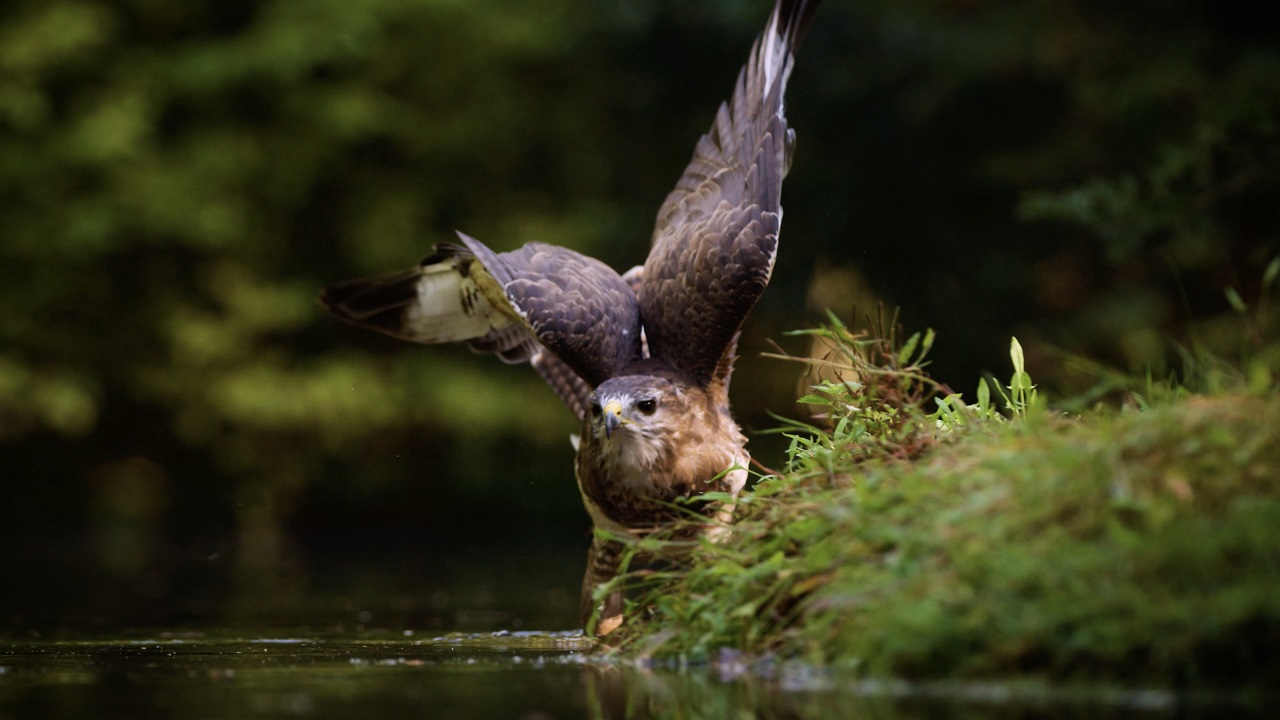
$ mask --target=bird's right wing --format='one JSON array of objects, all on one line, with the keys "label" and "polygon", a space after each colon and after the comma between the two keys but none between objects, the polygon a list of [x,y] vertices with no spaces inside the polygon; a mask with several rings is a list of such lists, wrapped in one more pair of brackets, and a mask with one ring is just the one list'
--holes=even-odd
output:
[{"label": "bird's right wing", "polygon": [[781,183],[789,168],[793,138],[784,114],[784,94],[797,45],[820,0],[779,0],[739,76],[730,100],[720,106],[710,131],[699,139],[690,163],[658,212],[650,253],[645,263],[639,298],[651,354],[678,366],[703,386],[725,382],[732,365],[734,338],[769,281],[775,259],[782,214],[780,201]]}]

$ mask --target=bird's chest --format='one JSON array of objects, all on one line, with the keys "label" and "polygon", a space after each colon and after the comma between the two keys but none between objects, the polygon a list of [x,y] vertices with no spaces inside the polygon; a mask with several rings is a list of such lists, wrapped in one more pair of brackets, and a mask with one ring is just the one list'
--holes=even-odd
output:
[{"label": "bird's chest", "polygon": [[735,465],[745,465],[745,453],[738,442],[714,443],[703,437],[692,437],[677,443],[673,437],[666,443],[645,442],[642,438],[618,438],[609,443],[591,442],[581,446],[576,467],[579,486],[588,510],[597,526],[618,530],[628,530],[664,524],[679,516],[680,510],[672,503],[710,491],[737,491],[743,484],[724,472]]}]

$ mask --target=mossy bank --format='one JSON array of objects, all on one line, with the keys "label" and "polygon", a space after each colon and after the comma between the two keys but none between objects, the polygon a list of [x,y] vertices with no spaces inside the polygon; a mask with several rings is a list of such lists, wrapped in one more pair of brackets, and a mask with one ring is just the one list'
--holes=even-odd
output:
[{"label": "mossy bank", "polygon": [[[988,395],[971,407],[944,393],[916,392],[940,408],[927,414],[884,405],[885,396],[932,389],[913,371],[909,353],[893,352],[890,371],[869,382],[867,367],[843,359],[844,378],[818,385],[829,413],[808,432],[796,427],[787,471],[765,477],[739,500],[739,519],[724,542],[699,544],[687,565],[631,574],[634,601],[630,619],[603,644],[616,653],[644,657],[706,658],[723,648],[852,670],[861,675],[912,678],[1024,678],[1187,687],[1259,686],[1280,674],[1280,400],[1274,389],[1202,395],[1171,391],[1166,398],[1073,415],[1046,410],[1018,366],[1001,415]],[[854,340],[837,326],[841,342]]]}]

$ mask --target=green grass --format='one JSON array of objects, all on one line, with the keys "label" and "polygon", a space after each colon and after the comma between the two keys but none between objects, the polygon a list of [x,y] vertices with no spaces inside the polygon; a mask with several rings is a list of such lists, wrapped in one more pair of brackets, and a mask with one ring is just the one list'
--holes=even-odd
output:
[{"label": "green grass", "polygon": [[1024,371],[1016,340],[1011,354],[1015,369],[1009,384],[985,383],[972,406],[930,380],[923,371],[928,335],[901,343],[858,336],[834,320],[815,334],[829,345],[822,376],[804,402],[824,412],[810,423],[787,423],[791,446],[785,471],[764,477],[741,497],[731,536],[719,543],[701,542],[686,567],[636,571],[616,581],[632,590],[628,622],[606,641],[606,651],[637,657],[706,658],[725,647],[855,671],[861,675],[915,678],[1027,678],[1212,687],[1254,685],[1280,674],[1280,397],[1268,383],[1244,380],[1205,396],[1144,380],[1120,407],[1069,414],[1049,410]]}]

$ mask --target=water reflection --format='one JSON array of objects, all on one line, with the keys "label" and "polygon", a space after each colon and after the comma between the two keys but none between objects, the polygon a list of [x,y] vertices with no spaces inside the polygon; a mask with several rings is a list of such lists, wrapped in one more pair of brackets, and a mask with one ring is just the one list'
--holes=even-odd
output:
[{"label": "water reflection", "polygon": [[[593,643],[577,633],[501,632],[419,638],[409,631],[382,630],[359,633],[280,633],[242,637],[226,632],[172,632],[122,638],[28,639],[0,641],[0,716],[62,718],[114,715],[142,718],[308,717],[323,718],[409,717],[550,719],[555,718],[805,718],[1158,717],[1184,713],[1168,695],[1078,698],[1012,694],[1008,688],[969,686],[962,690],[834,682],[819,674],[769,673],[769,677],[734,671],[729,664],[659,669],[609,663],[587,652]],[[1221,713],[1196,712],[1199,717],[1227,716]]]},{"label": "water reflection", "polygon": [[648,718],[686,718],[690,720],[730,718],[902,718],[919,716],[906,714],[882,701],[827,690],[786,691],[773,682],[760,679],[740,678],[730,682],[723,682],[707,669],[658,671],[628,666],[589,667],[584,674],[589,711],[587,717],[608,720]]}]

